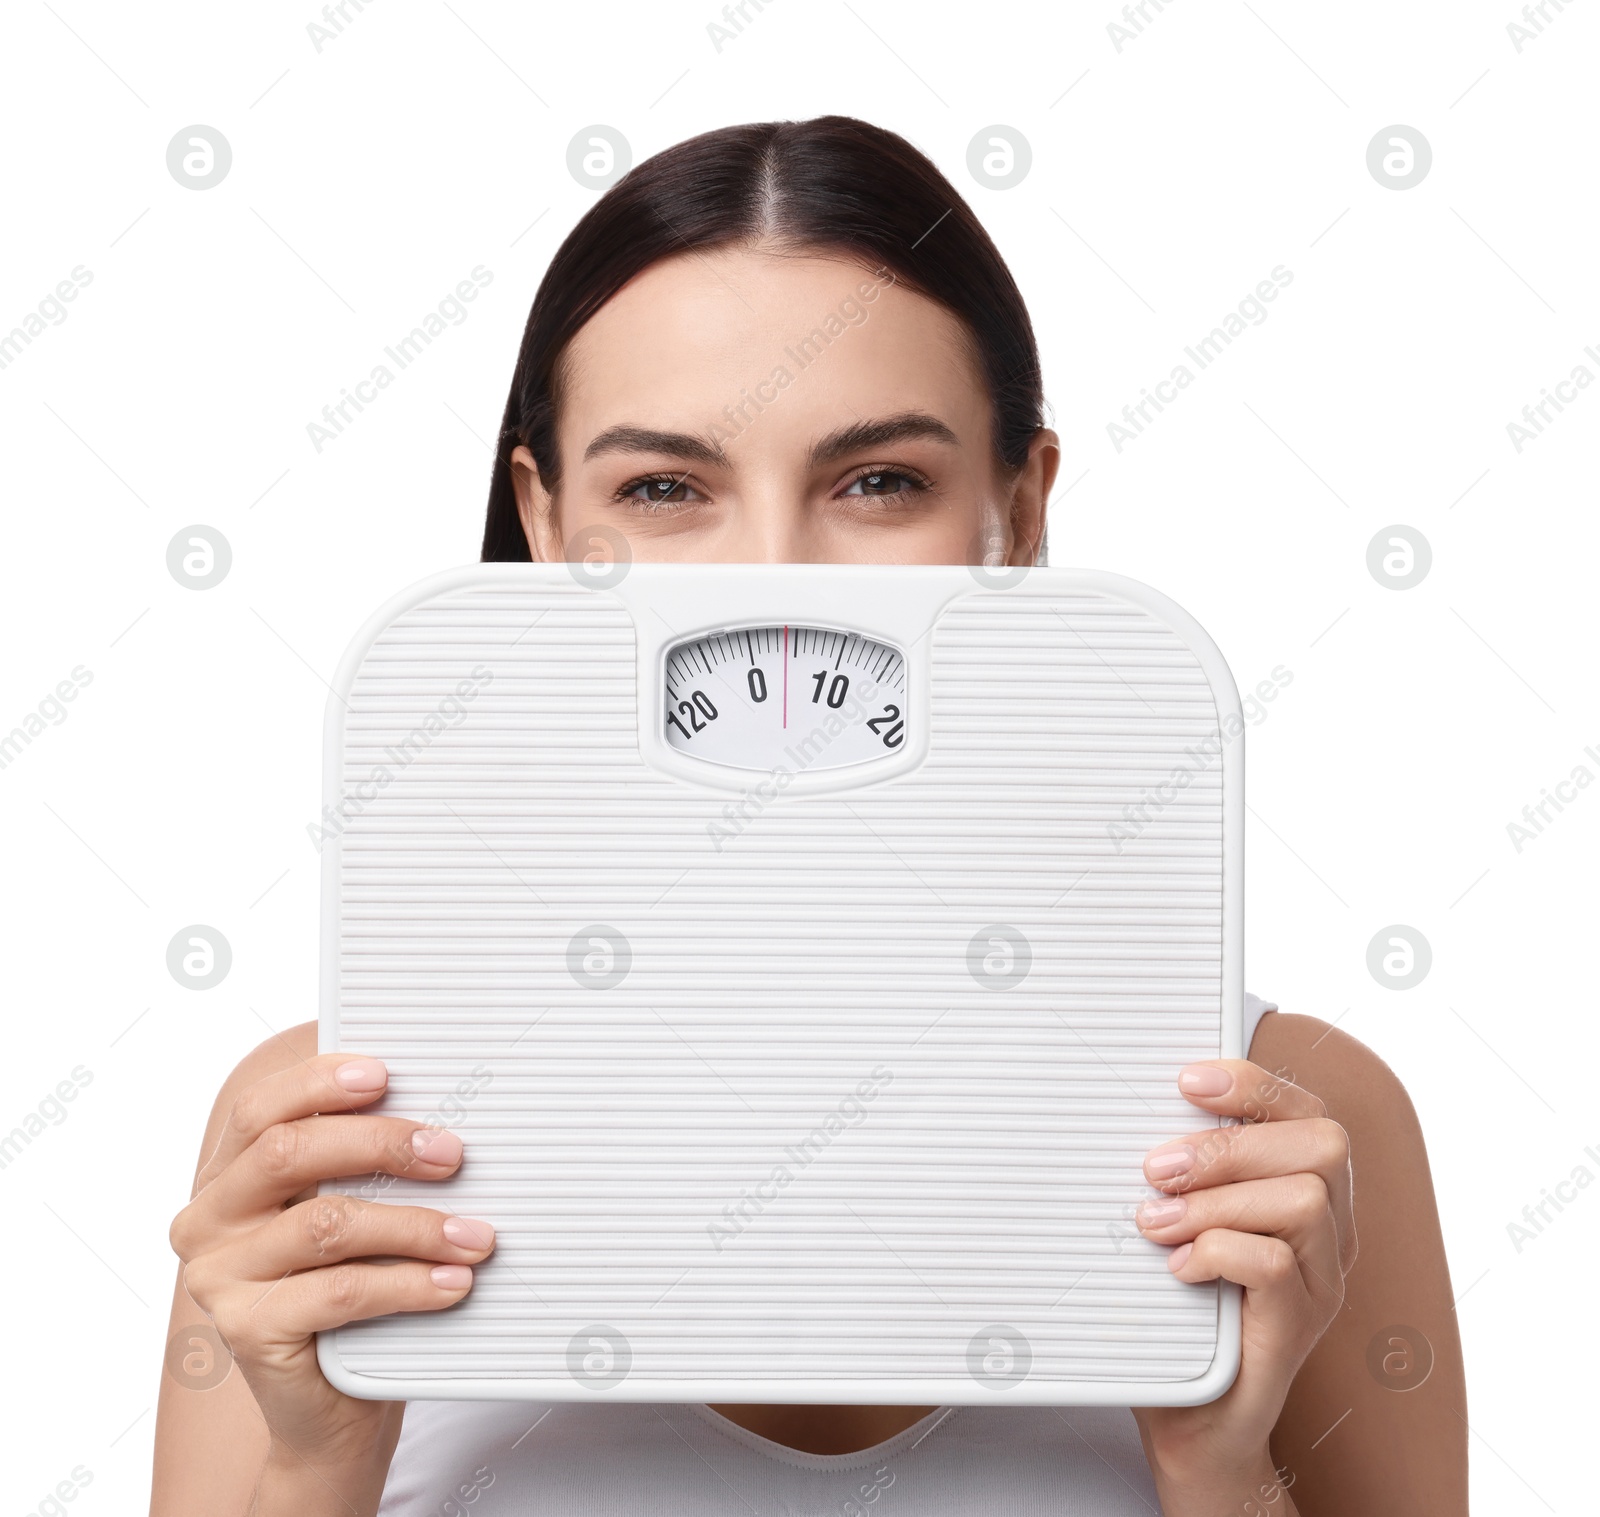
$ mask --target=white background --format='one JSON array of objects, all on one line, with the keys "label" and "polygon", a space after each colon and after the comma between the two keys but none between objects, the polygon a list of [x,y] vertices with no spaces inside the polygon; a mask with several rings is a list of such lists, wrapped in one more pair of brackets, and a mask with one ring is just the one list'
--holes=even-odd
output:
[{"label": "white background", "polygon": [[[1363,1038],[1405,1079],[1426,1129],[1467,1351],[1475,1508],[1496,1513],[1592,1511],[1593,1258],[1600,1245],[1600,1186],[1585,1190],[1519,1253],[1506,1226],[1580,1165],[1600,1177],[1593,973],[1600,786],[1586,790],[1518,853],[1506,826],[1580,763],[1600,776],[1592,591],[1598,386],[1518,453],[1506,426],[1597,347],[1594,97],[1600,11],[1570,4],[1517,51],[1510,0],[1305,7],[1274,0],[1174,0],[1118,52],[1111,3],[973,9],[959,24],[908,0],[776,0],[719,53],[706,33],[712,2],[539,8],[463,0],[372,0],[317,51],[312,3],[152,5],[15,0],[2,28],[0,334],[82,265],[93,282],[0,372],[2,734],[82,664],[94,680],[0,775],[9,1050],[0,1064],[0,1133],[19,1123],[78,1065],[93,1075],[74,1103],[0,1173],[12,1453],[0,1475],[5,1510],[27,1513],[80,1463],[95,1473],[76,1511],[143,1509],[173,1259],[165,1242],[217,1084],[254,1043],[315,1013],[319,743],[326,681],[355,627],[399,586],[476,556],[493,437],[530,298],[553,249],[594,197],[566,172],[567,142],[593,122],[620,129],[638,159],[695,132],[735,122],[845,111],[900,130],[938,161],[992,231],[1032,307],[1066,461],[1052,516],[1052,560],[1132,574],[1178,599],[1212,631],[1245,689],[1282,664],[1295,676],[1249,740],[1249,986]],[[494,277],[470,311],[320,454],[306,426],[479,264]],[[1105,428],[1279,264],[1294,275],[1268,314],[1120,453]],[[191,922],[226,935],[234,967],[213,991],[180,989],[165,967],[168,940]],[[234,566],[214,590],[185,589],[165,567],[169,539],[196,522],[227,536]],[[1029,139],[1033,169],[1015,189],[986,190],[966,172],[968,142],[996,123]],[[1367,970],[1368,941],[1396,922],[1428,938],[1433,968],[1413,990],[1385,989]],[[167,172],[167,143],[191,123],[215,128],[232,144],[229,176],[197,193]],[[1367,143],[1392,123],[1420,130],[1434,151],[1427,179],[1397,192],[1368,172]],[[1386,588],[1366,568],[1367,543],[1391,523],[1426,535],[1433,568],[1414,589]]]}]

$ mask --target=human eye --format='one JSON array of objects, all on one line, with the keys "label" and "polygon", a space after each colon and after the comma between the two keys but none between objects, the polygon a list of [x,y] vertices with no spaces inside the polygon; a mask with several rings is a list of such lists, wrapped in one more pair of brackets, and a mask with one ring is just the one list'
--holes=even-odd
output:
[{"label": "human eye", "polygon": [[703,503],[706,497],[688,482],[688,475],[663,473],[641,476],[623,485],[616,493],[615,500],[638,505],[648,510],[683,505]]},{"label": "human eye", "polygon": [[868,465],[856,471],[847,485],[839,492],[840,496],[911,499],[932,490],[932,483],[919,473],[904,467],[896,466]]}]

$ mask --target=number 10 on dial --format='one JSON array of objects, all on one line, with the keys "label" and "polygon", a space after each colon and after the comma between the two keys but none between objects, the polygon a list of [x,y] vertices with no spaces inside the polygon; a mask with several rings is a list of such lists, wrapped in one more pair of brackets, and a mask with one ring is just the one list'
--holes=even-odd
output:
[{"label": "number 10 on dial", "polygon": [[794,625],[773,625],[720,631],[674,645],[665,657],[665,738],[673,748],[711,763],[762,771],[844,767],[891,756],[903,747],[908,728],[905,660],[898,648],[855,632]]}]

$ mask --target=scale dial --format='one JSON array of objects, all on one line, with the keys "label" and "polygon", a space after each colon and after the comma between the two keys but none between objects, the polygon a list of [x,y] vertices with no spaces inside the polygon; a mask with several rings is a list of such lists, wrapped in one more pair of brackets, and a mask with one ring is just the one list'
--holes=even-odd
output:
[{"label": "scale dial", "polygon": [[718,765],[766,772],[837,768],[889,757],[901,750],[907,738],[907,688],[904,655],[893,646],[855,632],[809,626],[767,625],[727,629],[678,643],[667,651],[664,668],[663,734],[672,748]]}]

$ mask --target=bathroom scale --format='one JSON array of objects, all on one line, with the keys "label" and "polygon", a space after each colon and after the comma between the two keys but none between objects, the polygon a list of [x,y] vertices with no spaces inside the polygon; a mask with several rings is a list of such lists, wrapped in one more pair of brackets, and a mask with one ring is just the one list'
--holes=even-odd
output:
[{"label": "bathroom scale", "polygon": [[457,1306],[360,1322],[319,1336],[320,1364],[332,1384],[356,1397],[698,1402],[1183,1405],[1215,1399],[1237,1374],[1239,1289],[1179,1281],[1134,1224],[1148,1148],[1218,1122],[1177,1094],[1176,1072],[1193,1059],[1242,1056],[1242,724],[1238,694],[1220,651],[1191,616],[1152,588],[1106,573],[1052,567],[477,564],[424,580],[378,611],[352,643],[335,677],[325,725],[320,1048],[382,1057],[391,1076],[378,1110],[454,1130],[466,1145],[460,1172],[443,1183],[369,1174],[322,1187],[368,1200],[428,1206],[493,1223],[498,1244]]}]

